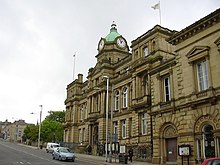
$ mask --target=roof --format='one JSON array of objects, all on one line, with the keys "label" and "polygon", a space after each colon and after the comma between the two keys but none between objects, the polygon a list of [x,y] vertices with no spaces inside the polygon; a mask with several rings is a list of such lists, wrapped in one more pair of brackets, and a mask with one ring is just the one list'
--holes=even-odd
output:
[{"label": "roof", "polygon": [[121,36],[117,31],[116,25],[113,21],[113,24],[111,26],[110,32],[105,38],[107,42],[111,42],[115,40],[115,38],[118,38],[116,37]]}]

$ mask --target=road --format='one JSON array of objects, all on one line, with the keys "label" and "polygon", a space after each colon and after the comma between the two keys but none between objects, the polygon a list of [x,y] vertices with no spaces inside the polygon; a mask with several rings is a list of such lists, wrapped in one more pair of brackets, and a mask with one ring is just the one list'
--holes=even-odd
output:
[{"label": "road", "polygon": [[86,160],[81,160],[78,158],[76,158],[75,162],[69,162],[63,161],[53,160],[51,154],[45,152],[47,151],[43,150],[37,149],[34,147],[29,147],[24,145],[20,145],[16,143],[12,143],[0,140],[0,165],[68,165],[72,164],[77,165],[89,165],[100,164],[97,162],[93,162]]}]

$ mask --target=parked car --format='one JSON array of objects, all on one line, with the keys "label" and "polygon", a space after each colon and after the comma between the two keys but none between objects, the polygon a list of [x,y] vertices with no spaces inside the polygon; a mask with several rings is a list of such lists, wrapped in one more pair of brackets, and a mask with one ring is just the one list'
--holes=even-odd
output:
[{"label": "parked car", "polygon": [[70,148],[64,147],[59,147],[57,148],[56,148],[52,154],[53,159],[64,160],[70,160],[74,162],[75,160],[75,156],[74,152],[69,149]]},{"label": "parked car", "polygon": [[211,158],[205,159],[203,163],[200,165],[220,165],[220,157],[216,158]]},{"label": "parked car", "polygon": [[49,151],[49,153],[53,153],[53,152],[55,148],[56,148],[61,146],[57,143],[49,143],[51,142],[47,143],[46,150],[47,154]]}]

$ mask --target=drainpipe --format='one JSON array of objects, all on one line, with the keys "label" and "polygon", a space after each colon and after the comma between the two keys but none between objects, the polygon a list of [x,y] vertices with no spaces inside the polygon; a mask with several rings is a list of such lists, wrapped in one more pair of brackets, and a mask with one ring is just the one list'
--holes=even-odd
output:
[{"label": "drainpipe", "polygon": [[150,90],[149,88],[149,94],[150,100],[149,101],[150,107],[149,105],[150,113],[150,123],[151,131],[150,129],[151,135],[151,158],[153,158],[153,125],[152,121],[153,123],[152,118],[152,105],[151,90],[151,77],[149,73],[149,70],[148,73],[149,86]]}]

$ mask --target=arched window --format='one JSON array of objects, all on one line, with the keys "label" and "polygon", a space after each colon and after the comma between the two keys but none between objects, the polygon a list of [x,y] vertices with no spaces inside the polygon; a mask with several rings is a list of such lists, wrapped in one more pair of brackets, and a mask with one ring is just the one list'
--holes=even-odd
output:
[{"label": "arched window", "polygon": [[115,110],[119,110],[119,91],[116,91],[115,94]]},{"label": "arched window", "polygon": [[128,105],[128,89],[125,87],[123,90],[123,108],[126,108]]}]

